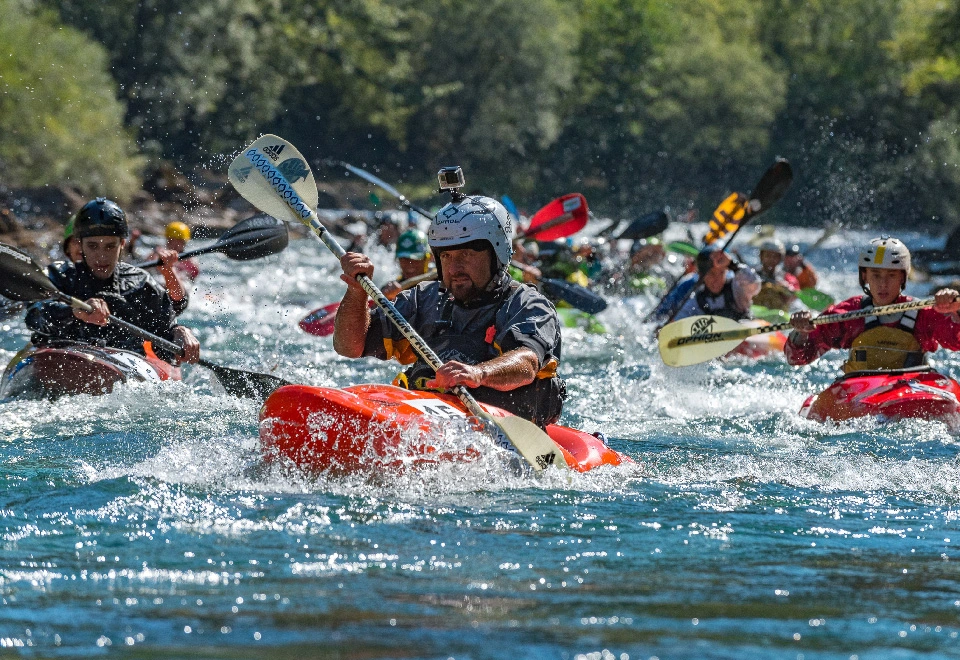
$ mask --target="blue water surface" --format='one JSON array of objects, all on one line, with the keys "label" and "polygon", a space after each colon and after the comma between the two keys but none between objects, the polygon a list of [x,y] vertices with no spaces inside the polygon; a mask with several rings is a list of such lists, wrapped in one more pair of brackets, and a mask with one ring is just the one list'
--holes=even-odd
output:
[{"label": "blue water surface", "polygon": [[[26,657],[277,658],[921,658],[960,657],[960,474],[956,438],[939,422],[916,420],[885,424],[870,419],[837,426],[809,422],[796,415],[805,397],[825,387],[839,371],[839,354],[802,369],[787,366],[781,358],[673,369],[662,366],[649,327],[640,323],[653,298],[616,299],[600,317],[610,330],[605,336],[565,330],[563,372],[571,392],[563,423],[603,434],[637,463],[572,477],[517,475],[491,446],[491,460],[391,474],[313,476],[261,459],[256,402],[228,397],[202,368],[186,368],[186,382],[159,386],[126,386],[107,396],[0,404],[0,535],[0,654]],[[210,255],[184,321],[196,329],[207,359],[227,365],[275,373],[289,380],[327,386],[389,381],[396,365],[335,357],[330,340],[301,333],[295,323],[312,308],[337,300],[343,289],[334,259],[316,242],[301,239],[281,255],[245,264]],[[852,255],[860,233],[831,238],[811,259],[823,272],[822,288],[840,298],[857,293]],[[6,361],[29,338],[17,319],[0,322],[0,353]],[[941,352],[934,357],[946,374],[960,375],[958,358]],[[393,273],[388,252],[377,252],[381,280]],[[818,234],[796,230],[787,236],[809,244]],[[911,283],[911,293],[926,294],[929,283]]]}]

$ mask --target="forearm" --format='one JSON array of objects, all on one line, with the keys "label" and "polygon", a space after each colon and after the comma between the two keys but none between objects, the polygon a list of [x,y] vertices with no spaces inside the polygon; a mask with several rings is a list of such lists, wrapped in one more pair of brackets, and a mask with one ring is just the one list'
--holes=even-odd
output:
[{"label": "forearm", "polygon": [[335,317],[335,329],[333,339],[333,345],[336,352],[344,357],[357,358],[362,356],[365,344],[367,332],[370,324],[370,312],[365,294],[360,295],[352,289],[348,289],[341,302]]},{"label": "forearm", "polygon": [[161,267],[159,271],[164,278],[165,286],[171,300],[175,303],[182,301],[186,298],[186,293],[180,280],[173,268],[165,268]]},{"label": "forearm", "polygon": [[517,348],[491,360],[475,365],[481,370],[482,376],[481,385],[502,391],[509,391],[533,382],[539,369],[539,361],[536,354],[530,348]]}]

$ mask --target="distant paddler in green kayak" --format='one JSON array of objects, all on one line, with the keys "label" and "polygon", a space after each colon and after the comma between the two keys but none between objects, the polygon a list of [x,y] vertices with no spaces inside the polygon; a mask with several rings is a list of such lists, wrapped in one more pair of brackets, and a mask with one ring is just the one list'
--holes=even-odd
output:
[{"label": "distant paddler in green kayak", "polygon": [[533,287],[514,281],[506,271],[512,255],[513,221],[501,203],[487,196],[464,196],[454,189],[453,199],[436,214],[428,233],[428,243],[436,261],[439,281],[424,283],[401,293],[393,304],[445,363],[436,372],[419,356],[379,309],[369,310],[366,293],[355,279],[359,275],[373,276],[374,266],[366,255],[348,252],[340,259],[348,289],[339,305],[333,342],[336,352],[347,357],[394,358],[408,367],[394,384],[417,390],[446,389],[463,384],[478,401],[497,406],[545,427],[559,418],[565,393],[564,384],[556,373],[561,351],[560,324],[552,304]]},{"label": "distant paddler in green kayak", "polygon": [[[58,290],[85,301],[94,309],[86,312],[61,302],[46,301],[33,304],[28,310],[25,324],[35,332],[33,343],[54,339],[96,343],[144,354],[143,339],[114,324],[109,324],[110,313],[183,347],[183,362],[198,362],[200,344],[189,329],[175,322],[176,314],[187,304],[181,288],[181,298],[176,299],[173,291],[168,292],[141,269],[119,261],[129,232],[125,213],[117,204],[101,196],[87,203],[74,217],[73,234],[79,241],[82,259],[79,263],[59,262],[48,267],[48,275]],[[176,260],[176,252],[167,251],[164,266],[177,281],[171,269]],[[158,356],[169,361],[176,357],[158,349]]]}]

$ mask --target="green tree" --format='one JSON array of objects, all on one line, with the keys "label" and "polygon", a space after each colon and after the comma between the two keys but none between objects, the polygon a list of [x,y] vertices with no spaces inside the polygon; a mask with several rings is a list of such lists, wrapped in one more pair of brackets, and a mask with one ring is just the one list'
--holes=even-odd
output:
[{"label": "green tree", "polygon": [[653,0],[583,0],[581,4],[581,31],[575,94],[568,103],[563,132],[549,160],[558,165],[553,172],[558,180],[579,181],[592,198],[607,198],[607,212],[616,214],[647,210],[665,203],[684,204],[691,199],[712,207],[732,187],[742,188],[762,164],[769,146],[769,129],[784,101],[784,74],[766,61],[754,38],[753,2],[717,2],[709,0],[680,0],[669,5]]},{"label": "green tree", "polygon": [[18,186],[73,185],[89,194],[100,194],[126,200],[138,187],[142,160],[136,154],[135,143],[123,124],[124,107],[117,99],[117,86],[108,73],[108,64],[105,50],[77,31],[62,26],[52,14],[32,11],[18,0],[0,0],[0,87],[0,175],[7,183]]}]

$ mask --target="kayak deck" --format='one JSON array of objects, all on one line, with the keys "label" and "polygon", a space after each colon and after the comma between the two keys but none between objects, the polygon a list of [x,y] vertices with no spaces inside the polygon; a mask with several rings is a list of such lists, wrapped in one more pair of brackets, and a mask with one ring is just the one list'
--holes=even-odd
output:
[{"label": "kayak deck", "polygon": [[[480,450],[472,446],[454,450],[440,449],[427,440],[437,429],[437,422],[446,419],[468,419],[467,411],[457,397],[429,392],[413,391],[389,385],[360,385],[340,389],[295,385],[278,388],[265,402],[260,412],[260,440],[267,454],[281,456],[310,471],[354,472],[375,466],[392,468],[477,460]],[[545,430],[561,448],[572,469],[582,472],[604,465],[617,465],[631,460],[609,448],[596,436],[562,426],[551,425]],[[481,404],[494,417],[504,417],[510,414],[498,408]]]},{"label": "kayak deck", "polygon": [[840,377],[824,391],[807,399],[801,408],[800,415],[815,421],[841,421],[867,416],[875,416],[892,420],[911,418],[927,419],[943,421],[954,430],[960,430],[960,384],[930,368],[910,368],[886,371],[869,371],[853,372]]},{"label": "kayak deck", "polygon": [[9,363],[0,381],[0,398],[14,397],[51,398],[80,394],[98,395],[110,393],[118,383],[181,380],[180,369],[152,356],[144,356],[118,349],[100,347],[78,343],[58,342],[40,346],[29,345],[20,351]]}]

